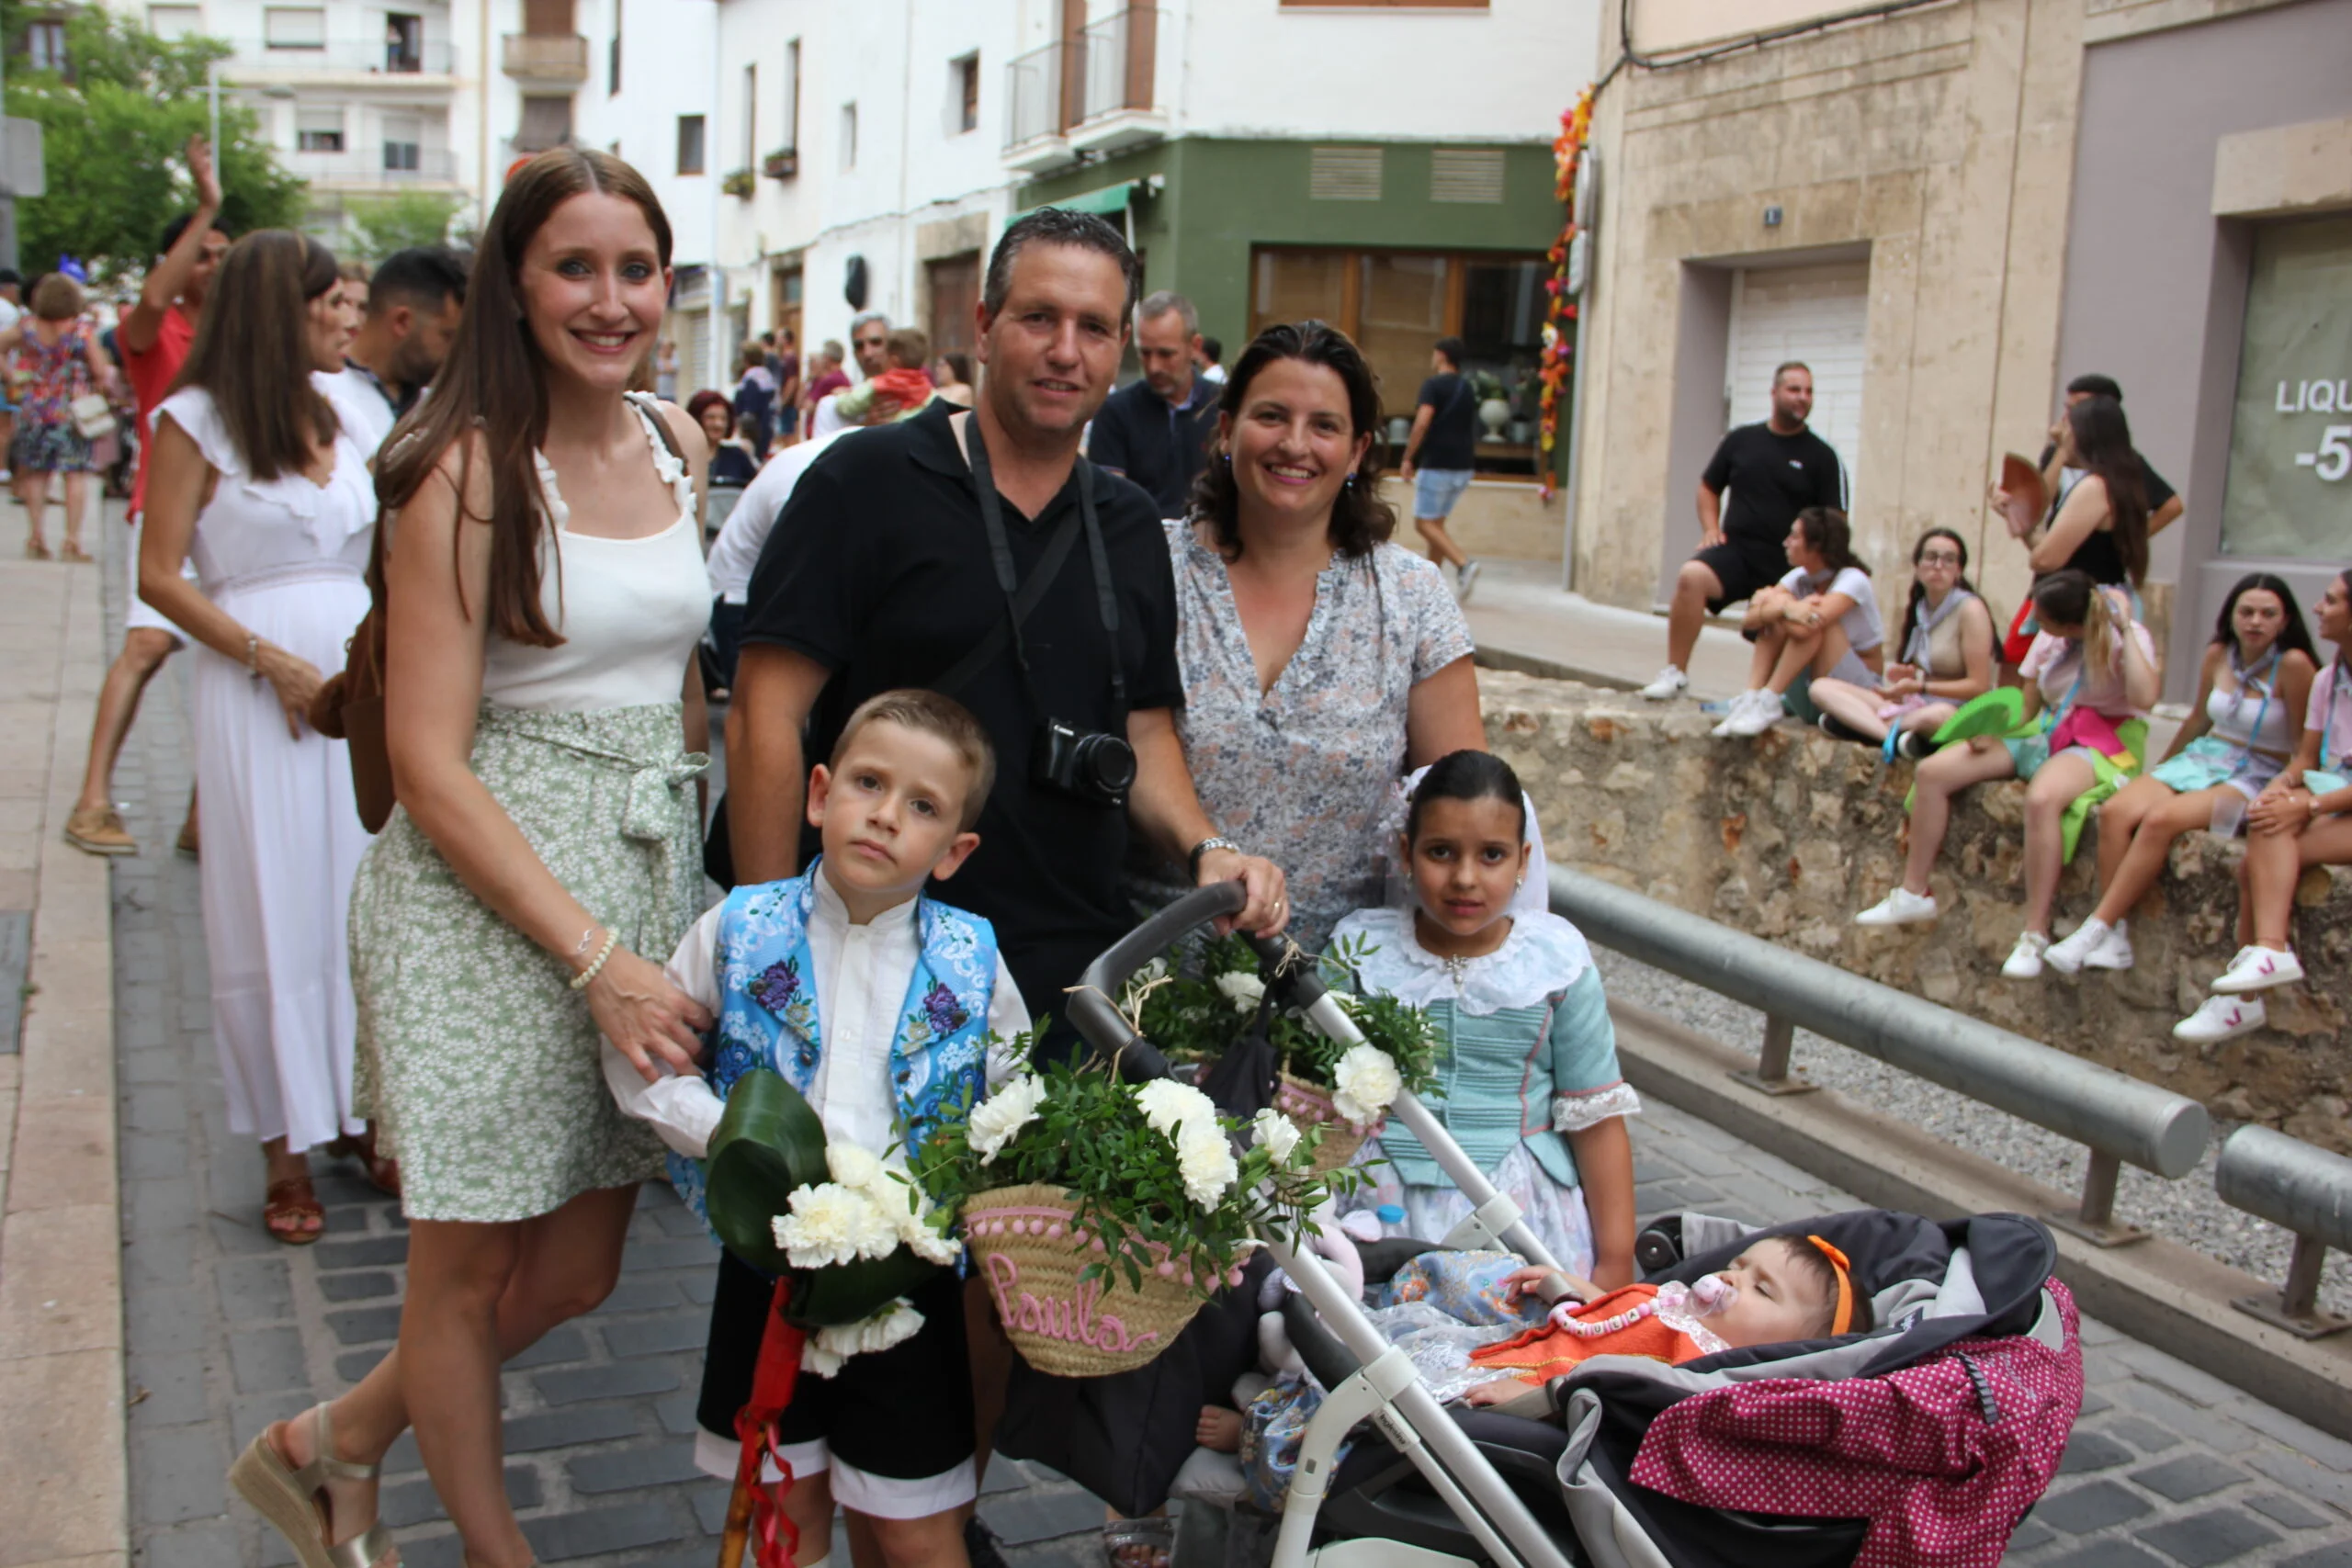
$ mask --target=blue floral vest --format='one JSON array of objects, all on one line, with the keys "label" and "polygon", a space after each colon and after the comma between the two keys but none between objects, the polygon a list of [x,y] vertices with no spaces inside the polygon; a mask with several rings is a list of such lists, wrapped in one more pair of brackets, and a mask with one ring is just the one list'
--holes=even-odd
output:
[{"label": "blue floral vest", "polygon": [[[822,1039],[807,927],[815,897],[816,864],[797,878],[735,888],[723,903],[717,931],[718,1018],[708,1043],[715,1048],[708,1081],[723,1100],[745,1071],[763,1066],[778,1073],[804,1095],[813,1094],[822,1058]],[[917,910],[919,951],[892,1046],[890,1070],[907,1151],[910,1157],[945,1110],[985,1095],[989,1016],[998,964],[998,946],[988,920],[922,897]],[[668,1160],[674,1186],[698,1214],[703,1212],[703,1173],[699,1163],[673,1153]]]}]

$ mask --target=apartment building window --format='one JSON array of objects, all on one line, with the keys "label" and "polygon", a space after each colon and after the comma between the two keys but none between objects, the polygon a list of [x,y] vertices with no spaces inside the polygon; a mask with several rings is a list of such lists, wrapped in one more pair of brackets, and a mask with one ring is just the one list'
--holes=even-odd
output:
[{"label": "apartment building window", "polygon": [[980,64],[978,53],[974,52],[950,62],[946,111],[947,133],[952,136],[974,131],[978,124],[980,84]]},{"label": "apartment building window", "polygon": [[856,104],[852,102],[843,105],[841,111],[840,167],[844,173],[855,169],[857,155],[858,112]]},{"label": "apartment building window", "polygon": [[621,91],[622,70],[623,0],[614,0],[613,30],[608,45],[608,96],[616,95]]},{"label": "apartment building window", "polygon": [[38,18],[28,25],[27,58],[30,69],[63,72],[67,67],[66,28],[62,18]]},{"label": "apartment building window", "polygon": [[175,39],[200,32],[202,28],[202,7],[198,5],[150,5],[147,9],[148,29],[160,38]]},{"label": "apartment building window", "polygon": [[382,168],[386,173],[413,174],[420,171],[423,117],[413,115],[387,114],[382,117]]},{"label": "apartment building window", "polygon": [[388,13],[386,18],[386,53],[385,71],[389,73],[418,73],[423,70],[424,20],[420,15]]},{"label": "apartment building window", "polygon": [[1533,429],[1540,413],[1540,341],[1548,300],[1544,286],[1549,265],[1534,254],[1481,252],[1398,252],[1364,249],[1259,246],[1251,255],[1251,333],[1273,321],[1318,318],[1338,324],[1356,341],[1388,392],[1392,414],[1412,412],[1403,401],[1426,376],[1430,349],[1439,336],[1460,336],[1465,344],[1465,372],[1492,378],[1511,410],[1498,439],[1479,441],[1476,467],[1483,474],[1532,476],[1534,472]]},{"label": "apartment building window", "polygon": [[744,66],[744,97],[741,168],[755,170],[759,163],[757,127],[758,73],[756,62]]},{"label": "apartment building window", "polygon": [[325,10],[323,6],[266,6],[264,10],[265,46],[270,51],[322,51],[326,41]]},{"label": "apartment building window", "polygon": [[340,153],[345,150],[344,110],[340,107],[298,107],[296,111],[297,151],[304,152]]},{"label": "apartment building window", "polygon": [[703,115],[678,116],[676,173],[681,175],[699,175],[706,172],[705,141],[706,118]]},{"label": "apartment building window", "polygon": [[515,141],[515,151],[519,153],[536,152],[564,144],[571,141],[572,101],[569,95],[551,96],[528,96],[523,98],[521,125]]},{"label": "apartment building window", "polygon": [[798,116],[801,83],[802,43],[800,39],[793,39],[786,44],[781,120],[783,137],[782,151],[797,152]]}]

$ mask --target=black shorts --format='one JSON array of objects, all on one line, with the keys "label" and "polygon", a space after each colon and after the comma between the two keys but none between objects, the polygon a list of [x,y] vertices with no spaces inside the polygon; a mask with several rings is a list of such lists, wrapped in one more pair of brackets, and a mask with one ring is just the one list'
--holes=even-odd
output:
[{"label": "black shorts", "polygon": [[[925,1321],[916,1336],[888,1349],[849,1358],[831,1380],[803,1370],[778,1425],[778,1439],[800,1473],[829,1466],[835,1500],[856,1511],[893,1518],[923,1517],[972,1501],[975,1416],[965,1331],[962,1280],[944,1270],[910,1298]],[[729,1252],[720,1261],[696,1418],[706,1436],[698,1445],[698,1457],[735,1451],[735,1416],[749,1400],[774,1283]]]},{"label": "black shorts", "polygon": [[1725,542],[1699,550],[1692,558],[1713,570],[1724,589],[1721,597],[1708,599],[1706,607],[1710,615],[1719,613],[1725,604],[1751,598],[1755,592],[1778,583],[1791,569],[1781,542],[1726,536]]}]

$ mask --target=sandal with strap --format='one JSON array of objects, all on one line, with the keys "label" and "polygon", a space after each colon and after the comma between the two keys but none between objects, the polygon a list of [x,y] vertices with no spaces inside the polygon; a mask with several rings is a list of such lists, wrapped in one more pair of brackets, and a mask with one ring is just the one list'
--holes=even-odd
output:
[{"label": "sandal with strap", "polygon": [[[277,1241],[288,1246],[307,1246],[316,1243],[323,1234],[324,1210],[307,1175],[273,1180],[266,1186],[263,1213],[266,1233]],[[317,1229],[297,1228],[303,1221],[317,1220]]]},{"label": "sandal with strap", "polygon": [[389,1529],[378,1518],[353,1539],[338,1544],[331,1542],[332,1509],[324,1486],[329,1478],[361,1481],[377,1479],[381,1467],[334,1458],[331,1408],[323,1402],[315,1407],[317,1455],[299,1469],[290,1466],[266,1430],[250,1444],[231,1469],[229,1478],[238,1494],[287,1540],[302,1568],[372,1568],[395,1549]]},{"label": "sandal with strap", "polygon": [[382,1155],[378,1148],[378,1127],[371,1122],[363,1133],[352,1137],[349,1154],[362,1164],[368,1181],[379,1191],[394,1199],[401,1197],[400,1165],[397,1159]]}]

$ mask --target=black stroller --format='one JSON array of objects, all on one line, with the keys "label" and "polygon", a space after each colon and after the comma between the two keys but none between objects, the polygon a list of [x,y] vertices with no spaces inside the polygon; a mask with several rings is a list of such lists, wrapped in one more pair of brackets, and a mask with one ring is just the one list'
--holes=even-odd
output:
[{"label": "black stroller", "polygon": [[[1302,1237],[1271,1237],[1248,1278],[1149,1367],[1114,1378],[1064,1381],[1017,1369],[1000,1450],[1055,1465],[1129,1516],[1156,1508],[1192,1448],[1192,1427],[1205,1391],[1223,1389],[1253,1354],[1256,1287],[1269,1266],[1282,1267],[1299,1289],[1283,1310],[1291,1339],[1326,1395],[1306,1430],[1273,1553],[1273,1568],[1776,1568],[1779,1564],[1994,1568],[2012,1529],[2053,1474],[2081,1398],[2082,1365],[2072,1300],[2052,1277],[2056,1246],[2038,1221],[1998,1213],[1944,1223],[1871,1210],[1804,1223],[1853,1258],[1856,1290],[1871,1297],[1876,1328],[1836,1339],[1734,1349],[1676,1366],[1629,1357],[1597,1357],[1551,1385],[1559,1417],[1547,1421],[1437,1403],[1405,1352],[1389,1344]],[[1072,994],[1072,1020],[1094,1050],[1135,1080],[1168,1075],[1168,1063],[1111,1005],[1136,969],[1204,922],[1239,908],[1238,886],[1201,888],[1154,917],[1095,961]],[[1407,1093],[1390,1108],[1472,1203],[1472,1213],[1436,1247],[1505,1250],[1546,1267],[1557,1264],[1430,1113]],[[1688,1281],[1723,1267],[1757,1235],[1730,1221],[1678,1214],[1648,1224],[1638,1249],[1645,1279]],[[1351,1044],[1362,1037],[1307,964],[1275,980],[1280,1000],[1329,1037]],[[1409,1249],[1385,1242],[1368,1252],[1392,1270]],[[1773,1483],[1752,1496],[1758,1472]]]}]

